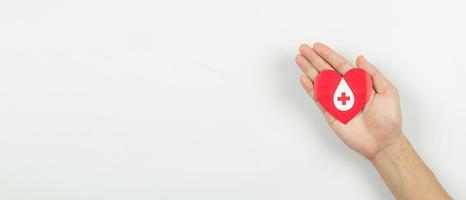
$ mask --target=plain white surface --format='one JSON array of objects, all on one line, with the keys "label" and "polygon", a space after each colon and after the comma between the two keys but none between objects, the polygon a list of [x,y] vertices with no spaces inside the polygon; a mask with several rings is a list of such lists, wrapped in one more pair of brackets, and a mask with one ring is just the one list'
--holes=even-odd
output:
[{"label": "plain white surface", "polygon": [[346,147],[327,127],[317,108],[302,90],[298,82],[299,71],[293,61],[301,42],[324,41],[353,61],[358,54],[365,54],[401,90],[404,130],[418,151],[450,193],[457,199],[465,199],[466,171],[466,133],[465,56],[466,36],[464,4],[460,1],[312,1],[187,1],[125,1],[103,0],[65,1],[1,0],[0,5],[0,199],[269,199],[393,199],[371,164]]}]

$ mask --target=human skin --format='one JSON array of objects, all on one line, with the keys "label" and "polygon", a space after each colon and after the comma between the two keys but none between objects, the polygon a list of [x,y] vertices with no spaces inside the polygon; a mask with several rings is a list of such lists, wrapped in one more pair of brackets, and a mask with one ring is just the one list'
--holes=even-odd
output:
[{"label": "human skin", "polygon": [[397,199],[451,199],[448,194],[439,183],[432,172],[417,154],[402,130],[402,117],[399,99],[399,94],[395,86],[386,79],[375,66],[371,64],[362,56],[358,56],[356,60],[356,66],[365,70],[370,74],[373,84],[373,90],[366,105],[361,112],[346,124],[340,122],[322,108],[315,98],[313,86],[314,81],[320,72],[324,70],[335,70],[341,74],[355,67],[349,61],[324,44],[318,42],[311,46],[304,44],[299,47],[299,52],[295,60],[304,74],[300,77],[301,85],[323,112],[324,117],[331,128],[345,144],[369,160],[377,170],[388,187]]}]

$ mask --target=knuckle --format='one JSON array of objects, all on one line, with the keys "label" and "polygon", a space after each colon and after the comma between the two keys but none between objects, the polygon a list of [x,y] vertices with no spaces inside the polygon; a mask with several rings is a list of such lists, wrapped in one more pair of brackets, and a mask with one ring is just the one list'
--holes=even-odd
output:
[{"label": "knuckle", "polygon": [[342,69],[349,66],[350,65],[348,61],[346,60],[341,61],[338,65],[337,63],[337,66],[334,67],[341,69]]},{"label": "knuckle", "polygon": [[398,95],[399,93],[398,89],[394,86],[390,84],[387,88],[387,93],[395,95]]}]

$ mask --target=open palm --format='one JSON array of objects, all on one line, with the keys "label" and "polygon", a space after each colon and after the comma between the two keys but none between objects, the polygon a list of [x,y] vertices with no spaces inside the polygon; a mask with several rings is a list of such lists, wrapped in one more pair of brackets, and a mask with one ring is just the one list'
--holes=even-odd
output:
[{"label": "open palm", "polygon": [[[346,125],[337,120],[327,112],[317,103],[323,112],[325,118],[331,127],[341,140],[350,147],[369,159],[376,155],[381,149],[389,144],[401,135],[401,114],[398,93],[395,87],[371,64],[363,57],[363,56],[359,56],[356,60],[356,66],[366,70],[371,76],[374,88],[368,101],[362,112],[358,114],[350,121]],[[321,43],[315,43],[312,47],[305,44],[300,46],[299,53],[296,58],[296,62],[304,73],[301,77],[300,80],[305,90],[315,101],[313,85],[313,82],[321,71],[326,70],[335,70],[341,74],[343,74],[354,67],[347,60],[327,46]]]}]

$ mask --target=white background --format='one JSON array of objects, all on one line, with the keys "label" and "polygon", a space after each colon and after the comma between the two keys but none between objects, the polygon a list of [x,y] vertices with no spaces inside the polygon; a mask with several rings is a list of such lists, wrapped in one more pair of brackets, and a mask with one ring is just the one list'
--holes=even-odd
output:
[{"label": "white background", "polygon": [[466,79],[464,5],[461,1],[326,1],[298,0],[276,1],[139,1],[94,0],[66,1],[1,0],[0,5],[0,199],[203,199],[393,199],[371,164],[344,145],[327,126],[317,108],[302,90],[298,80],[300,72],[293,62],[299,43],[321,41],[332,46],[353,62],[356,55],[363,54],[381,70],[400,90],[404,120],[404,130],[417,150],[450,193],[458,199],[466,199],[465,121],[466,117]]}]

